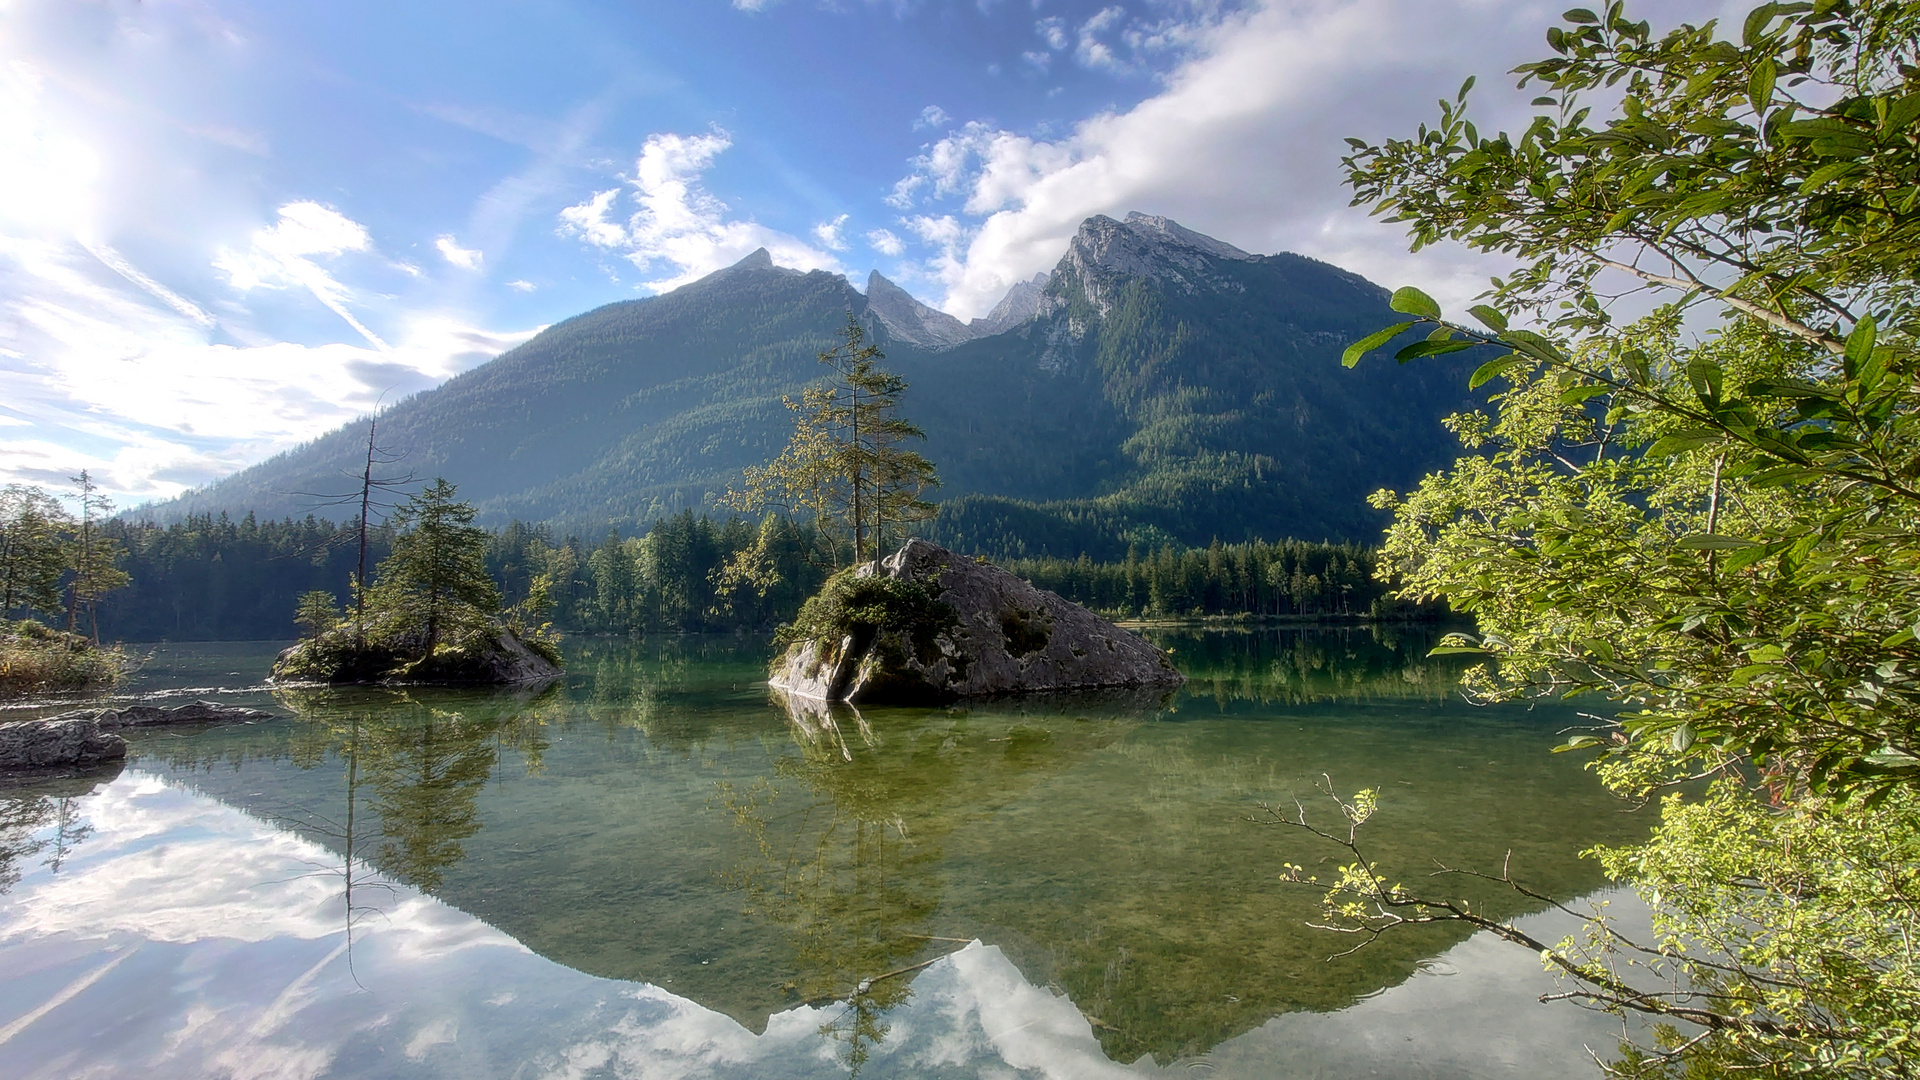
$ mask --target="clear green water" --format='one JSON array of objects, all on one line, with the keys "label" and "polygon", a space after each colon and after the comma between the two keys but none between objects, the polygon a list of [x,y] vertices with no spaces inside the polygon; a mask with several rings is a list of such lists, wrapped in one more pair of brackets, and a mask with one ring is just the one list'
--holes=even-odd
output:
[{"label": "clear green water", "polygon": [[[361,690],[266,691],[257,682],[272,654],[268,645],[161,646],[129,694],[222,690],[222,700],[271,708],[285,720],[200,731],[140,733],[120,774],[0,793],[0,1075],[1079,1075],[1204,1068],[1248,1075],[1530,1075],[1592,1071],[1583,1044],[1610,1049],[1605,1021],[1532,1001],[1550,986],[1531,957],[1445,930],[1397,935],[1335,961],[1351,941],[1309,927],[1318,897],[1276,882],[1283,861],[1330,867],[1337,852],[1296,831],[1255,824],[1263,800],[1334,819],[1315,783],[1382,789],[1370,853],[1389,873],[1414,878],[1446,863],[1493,870],[1509,857],[1518,877],[1570,899],[1604,886],[1584,847],[1639,836],[1645,827],[1567,756],[1548,753],[1572,712],[1473,708],[1449,693],[1452,673],[1424,659],[1427,636],[1364,631],[1154,632],[1193,680],[1178,694],[994,702],[941,709],[784,710],[761,682],[764,640],[698,638],[575,643],[565,683],[541,694]],[[1450,878],[1445,887],[1504,915],[1528,915],[1509,895]]]}]

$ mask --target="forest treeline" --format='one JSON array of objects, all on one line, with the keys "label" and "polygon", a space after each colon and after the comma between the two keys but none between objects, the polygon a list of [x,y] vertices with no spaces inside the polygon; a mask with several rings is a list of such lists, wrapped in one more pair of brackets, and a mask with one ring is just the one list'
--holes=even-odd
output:
[{"label": "forest treeline", "polygon": [[[538,587],[544,589],[554,629],[575,633],[614,633],[767,630],[791,619],[829,572],[808,559],[820,547],[808,528],[773,517],[760,525],[741,518],[716,519],[685,512],[658,521],[641,537],[610,534],[595,541],[558,535],[548,526],[514,523],[490,534],[486,561],[507,605],[520,604]],[[120,565],[132,582],[102,599],[98,615],[103,636],[124,641],[293,638],[297,600],[308,591],[329,591],[345,606],[359,555],[356,528],[315,518],[270,520],[202,515],[164,526],[113,519],[100,528],[124,550]],[[1260,617],[1428,617],[1436,612],[1388,600],[1373,576],[1375,552],[1362,546],[1282,540],[1182,549],[1169,543],[1151,551],[1136,546],[1121,560],[1030,558],[1006,563],[1015,574],[1101,612],[1122,617],[1181,617],[1242,614]],[[748,550],[765,553],[771,572],[753,580],[729,580],[723,569]],[[378,527],[369,533],[368,566],[378,565],[392,551],[392,531]]]}]

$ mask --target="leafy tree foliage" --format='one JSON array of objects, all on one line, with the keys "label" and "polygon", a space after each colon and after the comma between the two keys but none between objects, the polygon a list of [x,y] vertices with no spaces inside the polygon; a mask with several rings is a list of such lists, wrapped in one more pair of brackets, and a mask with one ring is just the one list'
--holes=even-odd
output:
[{"label": "leafy tree foliage", "polygon": [[300,595],[294,618],[294,623],[303,630],[302,636],[309,639],[317,638],[334,628],[340,622],[340,613],[333,594],[325,590],[313,590]]},{"label": "leafy tree foliage", "polygon": [[902,446],[909,439],[925,440],[925,432],[898,415],[907,381],[877,366],[885,354],[866,341],[866,330],[850,311],[839,342],[817,358],[833,372],[828,385],[805,390],[800,401],[784,399],[788,409],[797,413],[795,430],[779,456],[765,466],[748,466],[741,489],[728,491],[727,502],[735,509],[751,513],[770,508],[811,521],[828,541],[824,555],[837,562],[840,536],[850,542],[855,565],[876,559],[888,546],[889,531],[932,518],[935,507],[920,496],[940,481],[927,458]]},{"label": "leafy tree foliage", "polygon": [[[293,618],[303,593],[326,589],[340,602],[349,601],[356,562],[356,529],[313,518],[262,521],[249,514],[236,521],[225,516],[198,516],[166,526],[114,518],[101,524],[102,535],[115,540],[127,551],[124,563],[133,580],[127,588],[107,598],[99,607],[103,633],[120,640],[145,641],[163,640],[282,639],[297,636]],[[370,536],[370,557],[376,565],[391,550],[392,530],[377,527]]]},{"label": "leafy tree foliage", "polygon": [[[1404,360],[1490,343],[1504,349],[1472,378],[1503,381],[1496,414],[1461,414],[1451,424],[1471,454],[1409,494],[1379,496],[1396,515],[1385,557],[1409,597],[1444,599],[1479,623],[1453,646],[1497,659],[1470,674],[1468,687],[1487,698],[1603,693],[1623,706],[1618,719],[1568,745],[1601,749],[1600,774],[1620,792],[1645,795],[1682,779],[1711,778],[1709,787],[1665,793],[1662,823],[1649,843],[1600,853],[1655,906],[1655,941],[1629,944],[1601,919],[1586,938],[1544,946],[1455,904],[1394,885],[1343,836],[1356,858],[1332,884],[1328,906],[1358,934],[1439,918],[1472,920],[1532,948],[1576,983],[1569,996],[1660,1018],[1652,1043],[1628,1047],[1611,1067],[1625,1076],[1911,1076],[1920,1024],[1919,896],[1920,601],[1920,417],[1916,239],[1920,237],[1920,4],[1823,0],[1755,7],[1730,42],[1713,23],[1657,35],[1613,4],[1599,13],[1576,8],[1548,36],[1556,56],[1517,70],[1549,91],[1524,135],[1483,138],[1463,116],[1466,90],[1414,139],[1357,147],[1348,164],[1357,200],[1408,224],[1416,247],[1447,238],[1523,260],[1463,325],[1414,288],[1393,300],[1410,318],[1352,346],[1348,362],[1416,327],[1429,334],[1398,352]],[[1663,304],[1650,316],[1620,326],[1616,291],[1647,292]],[[1619,108],[1597,127],[1580,96],[1599,87],[1622,95]],[[1353,830],[1371,813],[1370,793],[1341,806]],[[1689,338],[1683,319],[1698,306],[1708,332]]]}]

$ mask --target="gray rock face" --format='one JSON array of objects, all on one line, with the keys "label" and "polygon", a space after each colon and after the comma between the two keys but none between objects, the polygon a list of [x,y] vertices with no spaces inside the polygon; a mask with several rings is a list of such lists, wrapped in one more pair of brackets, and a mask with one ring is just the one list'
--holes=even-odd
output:
[{"label": "gray rock face", "polygon": [[912,540],[880,564],[879,574],[933,585],[939,601],[951,606],[958,621],[934,635],[931,649],[920,648],[896,631],[880,631],[863,643],[850,636],[838,642],[797,641],[777,664],[769,684],[793,696],[861,704],[909,703],[975,696],[1125,687],[1176,687],[1185,681],[1161,650],[1080,606],[1034,586],[1000,568],[966,559],[925,541]]},{"label": "gray rock face", "polygon": [[928,349],[940,349],[959,344],[977,336],[974,330],[953,316],[924,304],[876,271],[871,272],[866,295],[868,313],[884,325],[894,338]]},{"label": "gray rock face", "polygon": [[1103,316],[1111,310],[1115,285],[1134,278],[1153,278],[1190,294],[1208,288],[1235,287],[1211,269],[1216,261],[1250,261],[1260,258],[1221,241],[1189,230],[1166,218],[1132,212],[1124,222],[1100,214],[1083,221],[1051,279],[1040,312],[1047,313],[1048,302],[1058,304],[1062,286],[1075,285]]},{"label": "gray rock face", "polygon": [[0,770],[22,770],[91,765],[124,758],[127,750],[126,740],[103,729],[102,725],[90,716],[67,716],[0,724]]},{"label": "gray rock face", "polygon": [[986,317],[973,319],[967,326],[977,337],[997,334],[1020,325],[1035,315],[1040,309],[1049,275],[1041,271],[1028,281],[1016,282]]}]

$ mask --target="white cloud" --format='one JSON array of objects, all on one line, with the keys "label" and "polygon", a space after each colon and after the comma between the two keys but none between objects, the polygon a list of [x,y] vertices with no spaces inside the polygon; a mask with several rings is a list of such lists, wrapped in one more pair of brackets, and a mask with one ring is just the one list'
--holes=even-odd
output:
[{"label": "white cloud", "polygon": [[1052,57],[1051,53],[1036,50],[1023,52],[1021,58],[1039,72],[1044,73],[1050,69]]},{"label": "white cloud", "polygon": [[666,275],[643,283],[650,290],[663,293],[740,260],[760,247],[768,248],[777,265],[841,272],[833,256],[789,234],[753,222],[728,219],[728,206],[703,187],[702,176],[732,143],[730,134],[717,129],[701,135],[658,133],[647,138],[627,183],[635,209],[624,222],[615,220],[615,205],[622,189],[608,189],[560,212],[561,234],[576,236],[594,246],[619,251],[645,274],[666,270]]},{"label": "white cloud", "polygon": [[948,123],[951,118],[949,114],[937,105],[930,105],[923,109],[913,125],[914,130],[935,129],[942,127]]},{"label": "white cloud", "polygon": [[1087,19],[1078,29],[1075,58],[1083,66],[1094,69],[1117,69],[1122,66],[1109,45],[1099,40],[1099,35],[1121,24],[1126,14],[1125,9],[1118,6],[1108,6]]},{"label": "white cloud", "polygon": [[449,263],[459,268],[472,271],[480,269],[483,259],[483,253],[478,250],[461,247],[452,235],[443,235],[436,238],[435,247]]},{"label": "white cloud", "polygon": [[[172,305],[157,306],[101,272],[98,252],[71,241],[0,236],[0,345],[9,357],[0,367],[0,401],[27,423],[8,423],[0,433],[0,480],[57,484],[83,466],[94,471],[121,502],[165,498],[298,444],[367,411],[389,386],[408,392],[429,387],[525,339],[533,332],[494,333],[474,328],[457,315],[416,313],[403,317],[394,343],[377,348],[361,342],[308,344],[280,341],[241,343],[216,340],[217,328]],[[283,259],[300,259],[298,249],[329,246],[310,233],[304,242],[289,228],[267,245]],[[279,271],[281,265],[251,252],[233,268]]]},{"label": "white cloud", "polygon": [[816,240],[826,249],[834,251],[845,251],[849,245],[840,233],[850,215],[842,213],[830,221],[817,224],[813,227],[812,232]]},{"label": "white cloud", "polygon": [[1035,27],[1036,32],[1049,48],[1057,51],[1065,49],[1070,44],[1065,17],[1051,16],[1039,20]]},{"label": "white cloud", "polygon": [[520,279],[509,281],[505,283],[508,288],[521,293],[531,293],[536,291],[537,287],[534,283]]},{"label": "white cloud", "polygon": [[563,234],[574,235],[597,247],[618,248],[627,242],[626,230],[620,225],[606,220],[614,201],[620,193],[618,188],[596,192],[587,202],[564,208],[560,213]]},{"label": "white cloud", "polygon": [[881,228],[867,232],[866,238],[870,247],[884,256],[896,257],[903,253],[905,246],[903,239],[887,229]]},{"label": "white cloud", "polygon": [[[1390,286],[1417,281],[1445,303],[1457,304],[1483,290],[1488,276],[1506,265],[1442,245],[1409,257],[1402,232],[1348,206],[1339,165],[1345,135],[1376,139],[1403,136],[1431,114],[1434,98],[1453,95],[1466,73],[1482,75],[1473,110],[1483,132],[1525,123],[1528,97],[1492,76],[1540,55],[1539,32],[1552,15],[1523,0],[1482,0],[1465,8],[1406,0],[1273,0],[1261,7],[1224,15],[1194,5],[1180,21],[1133,25],[1139,49],[1179,49],[1183,58],[1163,78],[1164,89],[1127,110],[1095,114],[1059,138],[1038,138],[973,121],[916,155],[887,202],[904,210],[933,205],[958,215],[964,240],[929,257],[925,268],[947,291],[941,307],[963,318],[983,314],[1015,282],[1052,267],[1081,221],[1093,213],[1157,212],[1252,251],[1291,250],[1328,260]],[[1116,19],[1104,11],[1079,28],[1076,58],[1097,65],[1107,62],[1081,44],[1115,42]],[[1677,0],[1670,21],[1715,14],[1709,0]],[[1065,25],[1048,19],[1036,25],[1044,41],[1065,48]]]},{"label": "white cloud", "polygon": [[310,200],[281,205],[277,223],[252,233],[249,248],[241,253],[222,248],[212,264],[227,275],[231,285],[244,293],[256,288],[306,287],[312,295],[376,347],[385,350],[387,344],[345,307],[352,291],[320,267],[313,258],[369,251],[373,243],[365,227],[333,209]]}]

